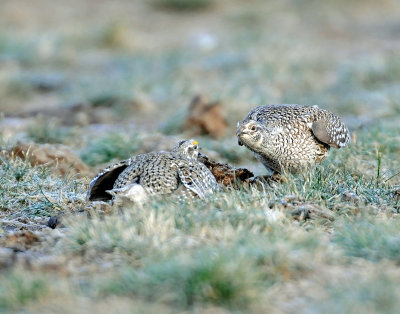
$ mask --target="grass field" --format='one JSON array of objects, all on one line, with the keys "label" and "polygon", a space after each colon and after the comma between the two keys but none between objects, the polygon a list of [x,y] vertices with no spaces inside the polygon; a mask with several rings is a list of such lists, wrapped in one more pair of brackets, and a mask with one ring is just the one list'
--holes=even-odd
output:
[{"label": "grass field", "polygon": [[[395,0],[373,1],[255,0],[247,1],[233,0],[73,1],[67,3],[39,0],[34,2],[5,0],[0,6],[0,312],[63,313],[397,313],[400,306],[400,80],[400,4]],[[223,138],[214,139],[206,135],[196,136],[205,153],[214,159],[250,169],[258,176],[267,173],[246,149],[237,145],[235,125],[255,105],[282,103],[316,104],[341,116],[351,131],[351,144],[344,149],[331,151],[330,157],[312,171],[297,175],[288,175],[282,184],[244,186],[238,190],[223,190],[207,201],[178,202],[168,199],[153,199],[142,205],[92,205],[85,200],[88,184],[100,168],[134,154],[171,148],[177,139],[193,137],[183,128],[191,99],[199,93],[221,103],[229,125]],[[52,150],[67,151],[82,164],[34,163],[30,157],[20,158],[9,152],[19,143],[30,144],[52,157]],[[63,214],[61,226],[53,230],[45,226],[49,217]]]}]

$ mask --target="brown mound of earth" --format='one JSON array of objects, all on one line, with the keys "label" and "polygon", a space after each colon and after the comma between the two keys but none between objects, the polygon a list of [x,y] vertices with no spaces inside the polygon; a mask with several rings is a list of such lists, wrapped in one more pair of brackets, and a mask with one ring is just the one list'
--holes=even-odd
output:
[{"label": "brown mound of earth", "polygon": [[204,95],[200,95],[193,98],[189,108],[189,114],[185,124],[184,129],[194,135],[198,135],[205,134],[212,136],[210,137],[218,138],[223,136],[228,125],[228,124],[225,118],[223,108],[219,102],[209,102],[208,98]]},{"label": "brown mound of earth", "polygon": [[19,251],[23,251],[30,248],[36,243],[40,241],[39,236],[34,233],[28,230],[23,230],[21,231],[15,232],[7,235],[6,237],[1,240],[1,244],[8,248],[12,248],[14,250]]},{"label": "brown mound of earth", "polygon": [[36,144],[20,143],[9,149],[7,153],[12,157],[27,158],[33,166],[46,164],[51,167],[52,171],[56,174],[64,175],[67,174],[77,174],[86,175],[90,173],[89,169],[80,158],[63,145],[45,144]]},{"label": "brown mound of earth", "polygon": [[228,164],[222,163],[217,162],[209,159],[206,155],[200,153],[198,159],[201,162],[210,170],[216,179],[218,183],[220,183],[226,186],[231,186],[236,188],[238,183],[243,182],[252,177],[254,177],[254,174],[246,168],[236,168]]}]

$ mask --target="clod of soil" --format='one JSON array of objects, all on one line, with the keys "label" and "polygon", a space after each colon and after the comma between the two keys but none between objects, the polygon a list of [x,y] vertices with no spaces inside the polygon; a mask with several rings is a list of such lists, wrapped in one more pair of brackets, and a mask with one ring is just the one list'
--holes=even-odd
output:
[{"label": "clod of soil", "polygon": [[20,231],[13,233],[9,234],[4,238],[2,240],[1,246],[2,246],[13,249],[15,251],[25,251],[25,250],[30,248],[36,243],[40,241],[40,238],[34,233],[28,230],[22,230],[24,231]]},{"label": "clod of soil", "polygon": [[204,164],[212,173],[216,179],[218,183],[220,183],[226,186],[231,186],[237,189],[237,183],[246,181],[248,179],[254,176],[252,172],[245,168],[236,168],[228,164],[222,163],[217,162],[209,159],[206,155],[199,153],[198,160]]},{"label": "clod of soil", "polygon": [[206,96],[202,95],[197,95],[199,96],[194,97],[190,105],[189,110],[189,114],[187,118],[186,122],[184,126],[185,131],[189,132],[193,135],[202,135],[206,134],[212,136],[210,137],[219,138],[223,136],[228,126],[227,120],[226,120],[223,108],[219,102],[210,102]]},{"label": "clod of soil", "polygon": [[70,151],[67,147],[62,145],[42,144],[41,145],[37,144],[20,143],[13,147],[8,151],[8,155],[23,158],[27,158],[33,166],[46,164],[46,165],[50,166],[53,172],[58,175],[73,174],[78,174],[85,175],[90,174],[90,170],[82,161],[79,157]]}]

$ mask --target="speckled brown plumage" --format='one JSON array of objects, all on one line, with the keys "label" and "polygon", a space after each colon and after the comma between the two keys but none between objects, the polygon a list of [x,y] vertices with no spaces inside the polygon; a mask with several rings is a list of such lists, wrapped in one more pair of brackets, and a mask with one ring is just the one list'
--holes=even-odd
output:
[{"label": "speckled brown plumage", "polygon": [[162,194],[160,195],[173,194],[181,198],[199,197],[204,198],[208,196],[218,189],[218,185],[214,177],[204,164],[197,161],[198,151],[197,141],[190,140],[186,141],[180,141],[171,152],[167,152],[161,151],[138,155],[109,167],[98,174],[89,185],[88,200],[103,200],[112,199],[112,195],[130,195],[133,199],[135,193],[142,191],[147,195]]},{"label": "speckled brown plumage", "polygon": [[298,172],[321,161],[327,157],[329,153],[330,147],[340,148],[346,146],[349,141],[349,133],[346,127],[339,117],[326,110],[320,109],[316,106],[311,107],[296,105],[269,105],[255,108],[248,113],[244,120],[238,122],[237,130],[237,134],[239,145],[244,145],[254,152],[255,157],[267,168],[279,173],[286,171],[294,173]]}]

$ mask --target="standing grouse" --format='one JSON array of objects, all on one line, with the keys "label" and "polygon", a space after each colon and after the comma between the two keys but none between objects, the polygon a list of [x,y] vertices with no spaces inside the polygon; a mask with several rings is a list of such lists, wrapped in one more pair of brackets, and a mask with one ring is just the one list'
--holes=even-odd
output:
[{"label": "standing grouse", "polygon": [[280,173],[287,171],[291,173],[297,173],[321,161],[327,157],[329,153],[330,147],[341,148],[347,145],[350,139],[348,130],[340,118],[334,114],[326,110],[320,109],[316,106],[310,107],[298,105],[268,105],[257,107],[250,111],[244,119],[237,124],[237,135],[239,145],[244,145],[249,149],[254,152],[255,157],[267,168],[275,172]]}]

